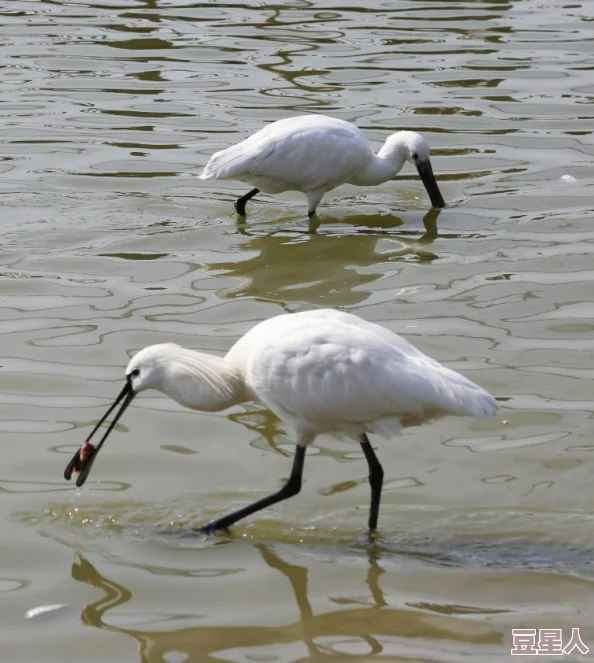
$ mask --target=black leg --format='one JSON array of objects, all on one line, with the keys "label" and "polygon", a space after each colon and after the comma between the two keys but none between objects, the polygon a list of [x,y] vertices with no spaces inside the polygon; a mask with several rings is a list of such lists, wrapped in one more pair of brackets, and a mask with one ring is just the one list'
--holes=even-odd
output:
[{"label": "black leg", "polygon": [[309,210],[308,212],[308,216],[310,219],[316,214],[316,210]]},{"label": "black leg", "polygon": [[360,439],[361,446],[369,467],[369,481],[371,488],[371,500],[369,516],[369,529],[370,533],[374,532],[377,526],[384,472],[382,467],[368,439],[366,434],[363,434]]},{"label": "black leg", "polygon": [[238,215],[242,216],[246,216],[245,206],[248,201],[257,194],[259,193],[259,189],[255,188],[246,194],[238,199],[234,204],[235,209]]},{"label": "black leg", "polygon": [[293,463],[291,474],[287,482],[280,490],[249,505],[237,511],[210,522],[205,526],[200,529],[201,533],[209,534],[221,529],[226,529],[238,521],[252,514],[278,502],[282,501],[299,493],[301,488],[304,462],[306,450],[306,446],[297,446]]}]

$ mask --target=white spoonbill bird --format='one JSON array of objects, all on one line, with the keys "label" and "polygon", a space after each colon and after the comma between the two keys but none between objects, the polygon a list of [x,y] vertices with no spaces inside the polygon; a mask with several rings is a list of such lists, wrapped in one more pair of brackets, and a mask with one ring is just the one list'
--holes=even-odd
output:
[{"label": "white spoonbill bird", "polygon": [[[248,400],[258,401],[296,429],[297,446],[290,477],[280,490],[245,507],[208,523],[200,531],[208,533],[227,528],[245,517],[300,492],[306,448],[320,433],[342,433],[358,441],[368,463],[371,500],[368,525],[370,532],[376,530],[384,471],[366,435],[373,432],[387,438],[396,435],[403,426],[415,425],[449,414],[487,417],[497,412],[496,402],[490,394],[463,376],[425,355],[401,337],[385,328],[348,313],[327,309],[321,309],[276,316],[259,323],[245,334],[223,358],[199,352],[168,343],[149,346],[138,352],[127,365],[124,388],[65,469],[65,478],[69,480],[74,472],[80,473],[75,485],[82,486],[101,447],[117,422],[138,393],[147,389],[157,389],[188,408],[204,411],[218,411]],[[96,447],[89,441],[118,404],[119,408]]]},{"label": "white spoonbill bird", "polygon": [[242,181],[255,187],[234,203],[238,215],[245,216],[245,204],[260,191],[273,194],[289,191],[300,191],[306,194],[308,202],[308,216],[312,218],[324,194],[338,186],[347,183],[359,186],[375,186],[394,178],[406,161],[411,162],[417,169],[434,207],[441,208],[446,206],[435,179],[430,160],[430,149],[426,140],[419,134],[409,131],[401,131],[390,135],[376,155],[372,150],[364,133],[352,123],[323,115],[305,115],[276,121],[239,143],[214,154],[204,168],[201,179],[226,179]]}]

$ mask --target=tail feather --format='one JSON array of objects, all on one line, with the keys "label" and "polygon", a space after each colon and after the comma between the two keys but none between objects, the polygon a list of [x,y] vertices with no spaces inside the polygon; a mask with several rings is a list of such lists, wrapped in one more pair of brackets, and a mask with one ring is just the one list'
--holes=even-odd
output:
[{"label": "tail feather", "polygon": [[480,418],[486,418],[492,416],[497,412],[498,408],[497,402],[495,400],[489,393],[481,389],[481,390],[473,394],[473,399],[469,402],[465,402],[465,411],[472,416]]},{"label": "tail feather", "polygon": [[449,382],[447,386],[447,398],[449,401],[449,409],[457,414],[485,418],[492,416],[497,412],[498,406],[494,397],[482,388],[461,376],[458,376],[463,379],[457,383],[453,383]]}]

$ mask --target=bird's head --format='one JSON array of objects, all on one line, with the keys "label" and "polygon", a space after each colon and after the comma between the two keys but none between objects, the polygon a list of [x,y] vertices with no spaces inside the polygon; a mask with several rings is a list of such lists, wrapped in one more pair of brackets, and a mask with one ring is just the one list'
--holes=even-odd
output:
[{"label": "bird's head", "polygon": [[421,135],[415,132],[409,131],[402,131],[397,134],[405,149],[405,159],[416,167],[421,163],[428,161],[430,161],[430,146],[426,139]]},{"label": "bird's head", "polygon": [[[241,376],[221,358],[187,349],[172,343],[149,346],[138,352],[129,362],[125,372],[125,383],[116,399],[91,432],[87,439],[73,457],[63,474],[68,481],[74,473],[78,473],[76,484],[79,488],[84,484],[99,450],[136,395],[140,392],[149,389],[159,390],[186,407],[204,411],[217,411],[243,400],[244,394]],[[116,412],[102,437],[95,447],[90,441],[101,426],[115,410]]]},{"label": "bird's head", "polygon": [[[119,394],[107,411],[93,429],[87,439],[75,454],[65,470],[64,475],[68,481],[74,472],[78,474],[76,484],[78,488],[85,483],[93,463],[100,449],[118,421],[139,392],[151,388],[167,391],[167,374],[171,360],[184,349],[174,344],[161,344],[147,347],[137,353],[128,364],[125,374],[125,383]],[[119,406],[117,411],[102,437],[96,446],[91,443],[91,439],[110,415]]]},{"label": "bird's head", "polygon": [[146,347],[138,352],[129,362],[125,374],[125,378],[134,394],[149,389],[155,389],[167,392],[168,375],[177,358],[184,350],[181,346],[171,343],[164,343]]},{"label": "bird's head", "polygon": [[433,173],[430,157],[430,149],[429,144],[423,136],[415,132],[409,131],[401,131],[393,135],[405,159],[415,166],[431,200],[433,207],[440,208],[445,207],[445,202],[442,196]]}]

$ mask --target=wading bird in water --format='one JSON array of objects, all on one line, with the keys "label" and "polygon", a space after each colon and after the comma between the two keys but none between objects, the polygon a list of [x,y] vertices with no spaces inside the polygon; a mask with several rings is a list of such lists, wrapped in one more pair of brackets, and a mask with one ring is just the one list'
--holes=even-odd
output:
[{"label": "wading bird in water", "polygon": [[[76,485],[82,486],[101,447],[117,422],[137,394],[147,389],[159,390],[186,407],[207,412],[218,411],[249,400],[261,402],[284,421],[293,425],[297,435],[297,446],[290,477],[280,490],[241,509],[212,521],[200,529],[204,534],[227,528],[244,517],[300,493],[306,448],[321,433],[341,433],[358,441],[368,464],[371,501],[368,524],[370,533],[376,530],[384,471],[366,435],[371,432],[388,438],[398,434],[402,427],[416,425],[448,414],[487,417],[497,412],[496,402],[490,394],[463,376],[425,355],[397,334],[352,314],[329,309],[322,309],[275,316],[256,325],[237,341],[224,358],[188,349],[169,343],[150,346],[138,352],[127,365],[124,388],[65,469],[65,478],[69,480],[73,473],[79,473]],[[96,447],[89,440],[119,404],[119,409]]]},{"label": "wading bird in water", "polygon": [[245,204],[260,191],[273,194],[289,191],[301,191],[306,195],[308,202],[308,216],[312,218],[325,193],[344,183],[360,186],[376,186],[394,178],[407,160],[416,167],[434,207],[441,208],[446,206],[432,171],[429,145],[423,136],[409,130],[390,134],[377,154],[372,151],[363,132],[352,123],[323,115],[305,115],[276,121],[239,143],[214,154],[205,167],[200,179],[226,179],[242,181],[255,187],[236,201],[234,205],[238,215],[245,216]]}]

